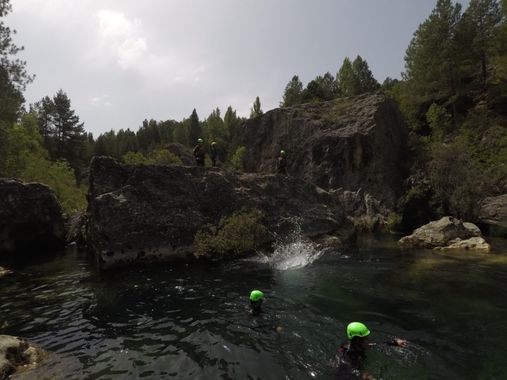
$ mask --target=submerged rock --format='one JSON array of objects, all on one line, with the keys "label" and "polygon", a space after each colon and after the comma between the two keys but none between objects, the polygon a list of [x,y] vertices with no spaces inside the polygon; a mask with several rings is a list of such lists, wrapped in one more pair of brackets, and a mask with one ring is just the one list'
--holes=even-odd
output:
[{"label": "submerged rock", "polygon": [[6,335],[0,335],[0,380],[8,379],[10,375],[20,370],[24,371],[35,368],[36,365],[43,360],[46,355],[45,351],[23,339]]},{"label": "submerged rock", "polygon": [[408,130],[395,102],[381,95],[370,95],[351,98],[342,98],[327,102],[312,103],[272,110],[259,117],[248,120],[240,127],[240,141],[247,149],[244,161],[246,171],[263,173],[276,171],[277,157],[281,148],[287,152],[288,174],[309,181],[326,190],[339,189],[356,192],[360,189],[369,194],[389,208],[393,208],[397,199],[401,194]]},{"label": "submerged rock", "polygon": [[0,179],[0,256],[11,254],[15,252],[35,248],[39,253],[41,249],[47,249],[55,247],[60,247],[64,244],[65,232],[63,216],[61,207],[54,194],[48,187],[39,183],[24,183],[15,179]]},{"label": "submerged rock", "polygon": [[491,247],[484,240],[480,230],[475,224],[464,222],[458,219],[448,216],[436,221],[431,222],[415,230],[412,235],[406,236],[399,240],[399,245],[403,248],[421,248],[459,250],[472,250],[489,251]]},{"label": "submerged rock", "polygon": [[312,184],[298,178],[275,175],[237,174],[216,169],[176,166],[136,166],[122,165],[108,157],[95,157],[91,162],[88,219],[88,244],[96,256],[100,266],[104,268],[131,263],[162,261],[189,256],[194,252],[194,238],[197,232],[208,226],[218,226],[222,219],[240,211],[258,210],[262,216],[261,220],[269,235],[268,243],[273,240],[275,234],[283,236],[300,223],[302,237],[316,237],[327,234],[339,237],[342,241],[348,239],[354,232],[353,225],[346,217],[343,207],[337,197]]}]

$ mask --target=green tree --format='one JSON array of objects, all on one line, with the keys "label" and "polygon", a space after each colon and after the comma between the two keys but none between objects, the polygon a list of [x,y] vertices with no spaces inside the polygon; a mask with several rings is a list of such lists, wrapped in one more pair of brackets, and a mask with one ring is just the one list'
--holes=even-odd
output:
[{"label": "green tree", "polygon": [[337,92],[336,88],[336,84],[333,76],[328,72],[322,76],[318,76],[313,80],[309,82],[302,95],[303,101],[326,101],[330,100],[334,98]]},{"label": "green tree", "polygon": [[337,74],[336,80],[337,86],[337,93],[341,96],[347,97],[348,96],[356,96],[359,92],[359,81],[355,73],[353,68],[352,63],[348,57],[346,57],[343,62]]},{"label": "green tree", "polygon": [[488,78],[488,65],[496,47],[496,36],[498,36],[500,24],[502,20],[502,15],[499,4],[497,0],[471,0],[468,8],[465,13],[464,19],[469,21],[472,31],[472,51],[480,63],[483,82],[485,84]]},{"label": "green tree", "polygon": [[298,76],[294,75],[290,82],[286,86],[284,91],[283,100],[279,105],[283,107],[288,107],[300,104],[302,101],[303,89],[303,85]]},{"label": "green tree", "polygon": [[190,116],[189,121],[188,137],[190,146],[191,145],[196,144],[198,139],[202,137],[202,130],[198,115],[197,114],[195,107]]},{"label": "green tree", "polygon": [[443,137],[449,133],[452,127],[452,118],[445,108],[434,103],[433,103],[426,114],[426,118],[432,132],[432,135],[438,140],[436,141],[441,141]]},{"label": "green tree", "polygon": [[189,139],[189,120],[187,119],[183,119],[179,124],[175,126],[173,133],[173,138],[174,142],[187,146],[190,146]]},{"label": "green tree", "polygon": [[356,82],[358,86],[356,95],[377,91],[380,87],[379,83],[374,77],[369,67],[367,62],[358,55],[352,64],[352,69],[354,74],[356,78]]},{"label": "green tree", "polygon": [[261,103],[259,97],[257,96],[255,100],[251,109],[250,118],[254,118],[262,115],[263,113],[262,109],[261,108]]},{"label": "green tree", "polygon": [[461,7],[459,3],[455,4],[450,0],[438,0],[436,5],[428,19],[421,24],[415,33],[406,52],[405,59],[405,68],[404,79],[409,81],[414,93],[420,94],[424,98],[450,97],[456,94],[460,77],[458,72],[459,64],[458,60],[460,47],[456,43],[456,35],[457,27],[461,19]]}]

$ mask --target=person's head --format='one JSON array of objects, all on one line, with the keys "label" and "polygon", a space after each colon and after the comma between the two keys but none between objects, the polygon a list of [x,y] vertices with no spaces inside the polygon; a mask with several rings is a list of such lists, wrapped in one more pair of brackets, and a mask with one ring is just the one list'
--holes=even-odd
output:
[{"label": "person's head", "polygon": [[214,140],[211,144],[212,146],[216,146],[217,144]]},{"label": "person's head", "polygon": [[203,139],[202,138],[198,138],[197,142],[199,145],[203,144]]},{"label": "person's head", "polygon": [[263,309],[261,309],[264,298],[264,294],[262,291],[258,290],[252,290],[249,297],[251,306],[253,311],[255,312],[259,312]]},{"label": "person's head", "polygon": [[370,333],[369,329],[363,323],[359,322],[350,322],[347,327],[347,337],[350,341],[352,347],[363,349],[368,349],[368,344],[367,340]]},{"label": "person's head", "polygon": [[282,157],[286,155],[286,152],[284,150],[280,150],[280,156],[282,156]]}]

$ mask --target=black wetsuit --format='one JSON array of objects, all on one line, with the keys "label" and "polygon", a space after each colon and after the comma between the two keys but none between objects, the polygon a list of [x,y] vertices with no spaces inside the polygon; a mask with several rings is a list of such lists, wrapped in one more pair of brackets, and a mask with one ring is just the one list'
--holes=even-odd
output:
[{"label": "black wetsuit", "polygon": [[196,163],[197,166],[205,166],[205,154],[202,145],[199,144],[195,146],[193,150],[193,153]]},{"label": "black wetsuit", "polygon": [[362,378],[361,369],[366,358],[364,351],[361,351],[352,349],[347,345],[341,345],[337,354],[339,362],[338,365],[337,379],[344,380],[353,380]]},{"label": "black wetsuit", "polygon": [[278,159],[278,174],[288,175],[287,174],[287,161],[285,156],[279,156]]},{"label": "black wetsuit", "polygon": [[211,145],[210,154],[210,155],[212,162],[212,166],[215,167],[217,162],[218,153],[216,148],[215,145]]}]

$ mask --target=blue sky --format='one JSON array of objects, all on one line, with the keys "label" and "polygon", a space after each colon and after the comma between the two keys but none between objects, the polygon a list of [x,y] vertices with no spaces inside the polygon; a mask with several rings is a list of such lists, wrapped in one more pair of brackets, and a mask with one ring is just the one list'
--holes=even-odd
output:
[{"label": "blue sky", "polygon": [[305,83],[329,70],[334,76],[346,55],[352,58],[359,54],[367,60],[376,78],[381,82],[387,77],[399,78],[404,66],[403,56],[413,34],[434,8],[436,0],[147,0],[11,0],[14,8],[6,23],[18,30],[15,42],[26,47],[22,57],[27,60],[29,72],[36,74],[36,79],[25,92],[28,104],[56,92],[61,88],[68,93],[74,108],[88,130],[96,135],[111,129],[129,128],[136,131],[144,118],[180,120],[189,116],[195,106],[202,120],[217,106],[224,111],[229,104],[243,116],[248,116],[250,107],[256,96],[260,96],[263,111],[278,107],[286,84],[295,73]]}]

